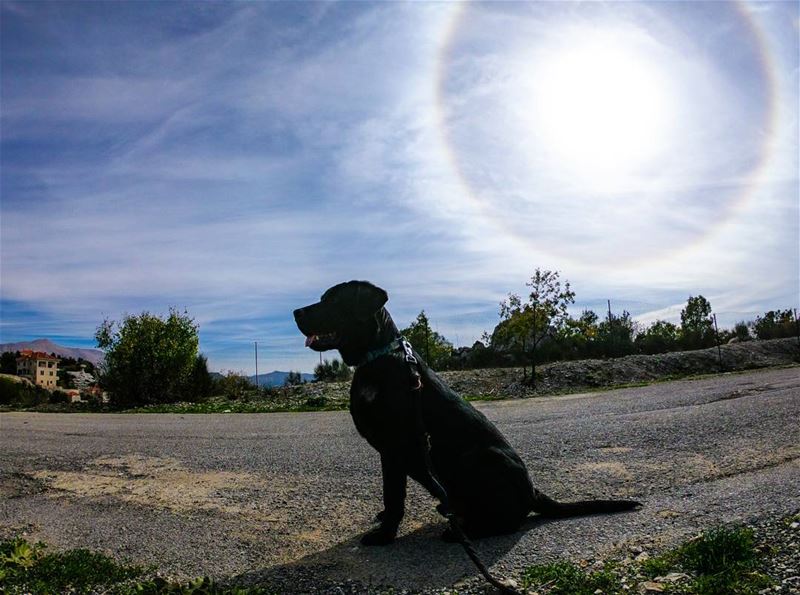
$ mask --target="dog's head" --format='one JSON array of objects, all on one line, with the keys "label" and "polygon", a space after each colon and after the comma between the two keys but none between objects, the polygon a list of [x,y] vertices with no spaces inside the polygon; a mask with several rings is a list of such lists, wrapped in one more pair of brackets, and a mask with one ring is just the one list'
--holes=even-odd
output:
[{"label": "dog's head", "polygon": [[[322,295],[320,301],[294,311],[294,318],[299,329],[306,337],[306,346],[316,351],[339,350],[345,363],[349,365],[356,365],[370,349],[374,348],[384,332],[396,329],[383,308],[388,299],[386,291],[366,281],[351,281],[333,286]],[[391,329],[387,328],[387,322],[391,325]]]}]

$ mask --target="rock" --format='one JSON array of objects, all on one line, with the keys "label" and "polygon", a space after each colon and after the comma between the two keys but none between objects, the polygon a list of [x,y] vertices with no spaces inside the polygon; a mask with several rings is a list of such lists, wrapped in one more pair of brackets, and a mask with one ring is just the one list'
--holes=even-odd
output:
[{"label": "rock", "polygon": [[644,594],[656,593],[660,593],[664,591],[664,586],[659,583],[651,581],[645,581],[639,585],[639,593]]},{"label": "rock", "polygon": [[676,582],[684,580],[688,580],[690,577],[684,573],[672,572],[663,577],[663,580],[667,582]]}]

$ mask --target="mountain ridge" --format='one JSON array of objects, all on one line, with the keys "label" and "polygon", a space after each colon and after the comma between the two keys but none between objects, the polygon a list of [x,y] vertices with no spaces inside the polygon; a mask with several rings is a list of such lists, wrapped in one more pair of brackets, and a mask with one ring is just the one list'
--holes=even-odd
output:
[{"label": "mountain ridge", "polygon": [[47,353],[47,354],[54,353],[61,357],[77,359],[81,358],[92,363],[94,366],[101,364],[104,358],[104,353],[101,349],[85,348],[78,348],[62,346],[46,338],[42,338],[31,341],[26,341],[0,344],[0,353],[7,352],[13,352],[25,350],[30,350]]},{"label": "mountain ridge", "polygon": [[[289,372],[275,370],[271,372],[258,375],[258,386],[269,386],[273,387],[278,386],[283,386],[287,377]],[[307,373],[301,373],[301,377],[304,381],[309,382],[314,380],[314,375]],[[257,384],[255,374],[247,378],[253,384]]]}]

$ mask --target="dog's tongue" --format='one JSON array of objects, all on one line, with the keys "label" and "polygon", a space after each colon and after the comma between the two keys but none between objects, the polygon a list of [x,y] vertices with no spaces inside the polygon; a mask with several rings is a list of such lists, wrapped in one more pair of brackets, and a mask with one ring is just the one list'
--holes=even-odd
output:
[{"label": "dog's tongue", "polygon": [[317,339],[316,335],[311,335],[307,337],[306,336],[305,345],[307,347],[308,347]]}]

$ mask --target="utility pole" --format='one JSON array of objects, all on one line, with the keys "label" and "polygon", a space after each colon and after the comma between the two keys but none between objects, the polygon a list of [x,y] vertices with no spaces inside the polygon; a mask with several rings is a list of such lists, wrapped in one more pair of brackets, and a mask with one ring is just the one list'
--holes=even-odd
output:
[{"label": "utility pole", "polygon": [[255,367],[256,385],[258,389],[259,387],[258,366],[258,356],[257,341],[254,342],[255,350]]},{"label": "utility pole", "polygon": [[796,339],[797,337],[798,346],[800,346],[800,320],[798,320],[797,309],[793,307],[793,312],[795,321]]},{"label": "utility pole", "polygon": [[718,351],[718,355],[719,365],[720,371],[723,371],[723,365],[722,361],[720,344],[718,330],[716,315],[712,313],[712,319],[714,324],[715,336]]}]

